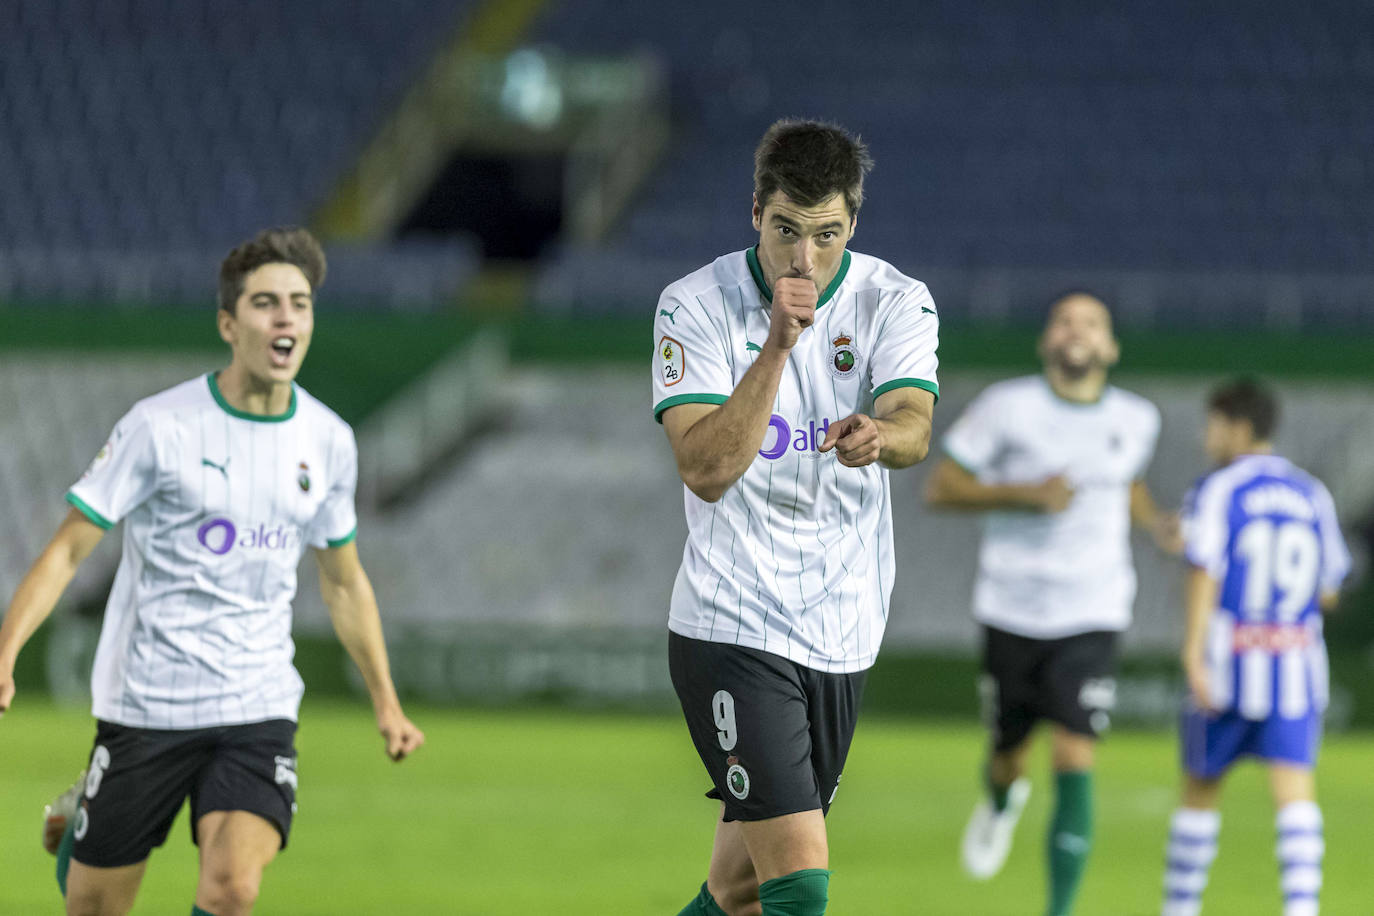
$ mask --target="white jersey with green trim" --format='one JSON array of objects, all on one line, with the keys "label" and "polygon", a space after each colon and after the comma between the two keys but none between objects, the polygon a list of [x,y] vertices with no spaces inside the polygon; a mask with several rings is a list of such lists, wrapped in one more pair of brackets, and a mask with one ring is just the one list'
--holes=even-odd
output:
[{"label": "white jersey with green trim", "polygon": [[1096,403],[1080,404],[1057,397],[1042,374],[1012,379],[989,386],[970,404],[945,435],[942,445],[949,457],[988,484],[1033,484],[1061,474],[1075,493],[1063,512],[993,511],[982,515],[983,534],[973,602],[974,617],[982,623],[1030,638],[1051,639],[1092,631],[1121,631],[1129,626],[1137,582],[1130,550],[1130,489],[1143,475],[1153,455],[1160,427],[1159,410],[1145,398],[1109,385]]},{"label": "white jersey with green trim", "polygon": [[301,388],[294,387],[288,412],[271,418],[240,413],[225,402],[211,373],[141,400],[121,419],[87,471],[66,495],[69,502],[103,529],[125,520],[121,560],[107,605],[92,675],[93,715],[134,728],[184,729],[297,717],[303,684],[293,665],[291,622],[298,568],[305,546],[332,547],[348,543],[355,535],[356,445],[349,425]]},{"label": "white jersey with green trim", "polygon": [[[818,452],[829,424],[858,412],[871,412],[873,399],[894,388],[917,387],[938,395],[937,368],[938,316],[927,288],[878,258],[846,251],[836,277],[820,297],[813,326],[803,331],[788,359],[759,456],[716,503],[705,502],[683,486],[688,537],[672,596],[668,627],[682,636],[761,649],[820,671],[846,673],[871,667],[884,633],[895,571],[888,471],[878,464],[853,469],[839,464],[833,451]],[[771,295],[753,249],[728,254],[668,287],[659,300],[654,328],[653,410],[660,422],[665,409],[688,403],[724,404],[769,336]]]}]

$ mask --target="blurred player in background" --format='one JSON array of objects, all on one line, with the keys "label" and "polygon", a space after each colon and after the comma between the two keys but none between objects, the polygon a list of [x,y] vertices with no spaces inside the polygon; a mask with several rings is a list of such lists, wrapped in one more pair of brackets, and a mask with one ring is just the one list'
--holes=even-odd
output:
[{"label": "blurred player in background", "polygon": [[1321,482],[1271,451],[1278,405],[1269,390],[1249,379],[1224,384],[1209,397],[1204,449],[1217,468],[1194,485],[1185,505],[1186,559],[1190,567],[1185,589],[1186,631],[1182,659],[1191,694],[1181,722],[1184,781],[1181,807],[1173,814],[1168,845],[1164,916],[1197,916],[1221,827],[1218,806],[1223,777],[1237,758],[1250,755],[1267,763],[1277,816],[1278,852],[1285,916],[1316,916],[1322,879],[1323,821],[1315,796],[1313,773],[1328,694],[1328,671],[1321,612],[1332,609],[1351,562],[1328,490]]},{"label": "blurred player in background", "polygon": [[51,612],[79,566],[110,527],[126,518],[121,562],[108,602],[91,679],[97,737],[84,777],[50,809],[44,843],[59,852],[58,877],[71,914],[124,914],[132,907],[151,850],[162,844],[182,802],[190,796],[192,837],[200,848],[200,875],[192,913],[237,916],[252,910],[264,868],[286,844],[296,805],[296,722],[303,685],[292,663],[291,610],[299,561],[307,545],[315,549],[322,591],[336,632],[363,674],[388,754],[398,761],[425,740],[401,709],[390,675],[375,597],[354,543],[357,455],[352,431],[338,416],[293,383],[312,339],[315,293],[326,274],[324,252],[305,229],[267,230],[230,252],[220,268],[218,329],[233,353],[229,366],[141,400],[122,418],[86,473],[66,494],[72,510],[18,588],[0,630],[0,714],[16,695],[12,669],[21,647]]},{"label": "blurred player in background", "polygon": [[988,879],[1002,868],[1031,786],[1024,774],[1033,725],[1042,718],[1051,721],[1056,796],[1048,840],[1050,916],[1069,914],[1092,843],[1092,773],[1095,740],[1106,730],[1114,701],[1117,634],[1129,625],[1136,584],[1128,540],[1132,522],[1148,529],[1164,547],[1172,547],[1171,520],[1159,512],[1142,479],[1156,443],[1161,418],[1153,403],[1107,384],[1108,372],[1120,355],[1107,306],[1093,295],[1077,291],[1054,300],[1038,346],[1044,373],[997,383],[978,395],[941,441],[948,456],[932,472],[926,496],[933,507],[986,512],[973,607],[984,634],[980,691],[993,742],[985,773],[987,797],[978,804],[962,838],[963,867],[974,877]]},{"label": "blurred player in background", "polygon": [[835,794],[853,734],[864,681],[883,636],[894,576],[888,468],[904,468],[925,458],[936,396],[938,318],[927,288],[876,258],[849,252],[871,160],[864,144],[829,124],[781,121],[770,127],[756,150],[753,216],[758,245],[720,258],[664,290],[655,319],[654,413],[664,426],[682,479],[689,534],[670,603],[670,672],[695,745],[722,802],[707,881],[682,914],[822,914],[828,901],[828,849],[824,816]]}]

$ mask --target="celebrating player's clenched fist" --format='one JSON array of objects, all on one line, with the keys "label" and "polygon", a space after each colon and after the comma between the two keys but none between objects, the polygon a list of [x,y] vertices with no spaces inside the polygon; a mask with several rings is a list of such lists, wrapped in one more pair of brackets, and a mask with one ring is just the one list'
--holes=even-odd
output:
[{"label": "celebrating player's clenched fist", "polygon": [[780,277],[773,292],[770,324],[769,343],[783,350],[790,350],[796,343],[802,330],[811,326],[814,320],[818,297],[817,289],[813,281],[798,277]]}]

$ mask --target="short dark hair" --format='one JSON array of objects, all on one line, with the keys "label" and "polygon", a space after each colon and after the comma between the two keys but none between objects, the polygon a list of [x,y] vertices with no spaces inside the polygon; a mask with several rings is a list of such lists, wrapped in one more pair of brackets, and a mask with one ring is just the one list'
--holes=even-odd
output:
[{"label": "short dark hair", "polygon": [[768,129],[755,151],[755,194],[759,207],[763,207],[774,192],[780,191],[804,208],[816,206],[838,193],[843,195],[851,220],[856,216],[862,203],[864,176],[873,169],[874,162],[865,143],[836,125],[815,121],[783,119],[776,122]]},{"label": "short dark hair", "polygon": [[1112,311],[1104,296],[1092,289],[1085,287],[1069,287],[1058,292],[1050,298],[1044,312],[1044,319],[1046,323],[1053,316],[1059,305],[1069,299],[1081,297],[1089,298],[1103,304],[1110,317]]},{"label": "short dark hair", "polygon": [[261,266],[273,263],[284,263],[296,266],[304,275],[313,293],[324,281],[327,267],[325,255],[319,241],[307,230],[300,227],[275,227],[262,230],[252,238],[233,248],[223,260],[220,267],[218,293],[219,308],[234,314],[237,300],[242,294],[246,277]]},{"label": "short dark hair", "polygon": [[1251,377],[1239,377],[1226,382],[1214,389],[1208,399],[1208,408],[1232,420],[1245,420],[1251,424],[1253,437],[1259,441],[1266,441],[1270,439],[1277,425],[1278,413],[1277,399],[1269,387]]}]

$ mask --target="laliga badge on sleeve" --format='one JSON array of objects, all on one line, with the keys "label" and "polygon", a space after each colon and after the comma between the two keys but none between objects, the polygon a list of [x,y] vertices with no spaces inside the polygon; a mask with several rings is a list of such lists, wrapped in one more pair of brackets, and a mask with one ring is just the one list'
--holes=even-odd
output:
[{"label": "laliga badge on sleeve", "polygon": [[663,382],[666,387],[670,387],[681,381],[685,373],[685,354],[681,344],[674,339],[665,335],[658,344],[658,358],[660,365],[660,371]]}]

